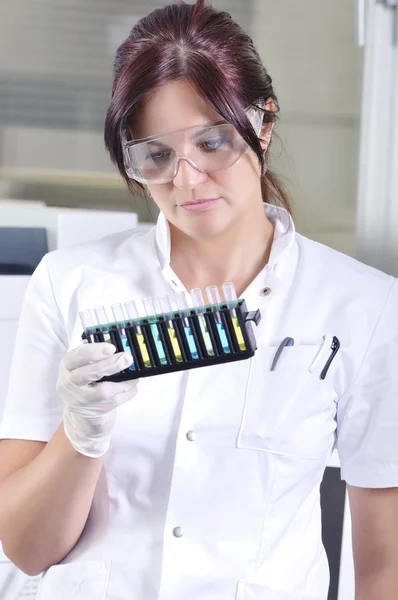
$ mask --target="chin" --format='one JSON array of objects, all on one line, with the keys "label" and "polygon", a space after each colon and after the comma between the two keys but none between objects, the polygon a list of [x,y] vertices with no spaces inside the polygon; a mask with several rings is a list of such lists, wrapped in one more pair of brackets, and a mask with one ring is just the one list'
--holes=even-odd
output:
[{"label": "chin", "polygon": [[237,218],[237,215],[233,215],[232,211],[218,210],[214,207],[208,211],[196,214],[179,215],[179,217],[173,221],[175,227],[191,238],[197,239],[208,240],[218,238],[227,232],[233,225]]},{"label": "chin", "polygon": [[215,221],[208,221],[206,222],[193,224],[188,228],[185,229],[186,233],[191,237],[199,239],[207,240],[216,238],[221,236],[227,231],[228,227],[225,223],[218,223]]}]

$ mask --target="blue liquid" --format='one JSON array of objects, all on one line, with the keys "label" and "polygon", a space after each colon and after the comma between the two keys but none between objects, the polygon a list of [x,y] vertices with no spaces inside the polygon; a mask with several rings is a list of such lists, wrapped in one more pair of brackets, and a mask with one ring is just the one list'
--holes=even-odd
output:
[{"label": "blue liquid", "polygon": [[153,323],[150,325],[155,343],[156,348],[161,364],[167,364],[167,359],[164,350],[162,342],[160,338],[160,336],[158,328],[156,324]]},{"label": "blue liquid", "polygon": [[216,324],[220,339],[223,349],[224,353],[228,354],[231,353],[230,347],[229,346],[227,337],[225,332],[224,325],[221,323],[217,322]]},{"label": "blue liquid", "polygon": [[[125,337],[121,335],[120,337],[121,337],[122,344],[125,352],[131,355],[132,355],[130,346],[128,342],[127,337]],[[135,371],[136,369],[136,367],[133,358],[133,363],[130,365],[129,370]]]},{"label": "blue liquid", "polygon": [[191,354],[193,359],[199,359],[198,351],[195,342],[195,340],[192,334],[191,327],[189,326],[185,326],[184,324],[184,329],[185,333],[188,343]]}]

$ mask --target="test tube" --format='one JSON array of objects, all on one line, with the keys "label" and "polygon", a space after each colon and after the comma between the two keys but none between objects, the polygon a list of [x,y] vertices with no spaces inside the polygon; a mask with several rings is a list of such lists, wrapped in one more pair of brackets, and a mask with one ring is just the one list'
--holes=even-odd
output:
[{"label": "test tube", "polygon": [[[186,337],[191,355],[194,360],[199,359],[198,349],[197,349],[195,341],[188,318],[187,316],[182,316],[184,332]],[[179,311],[189,310],[189,308],[184,290],[174,294],[177,306]]]},{"label": "test tube", "polygon": [[[132,352],[126,333],[125,329],[122,324],[126,319],[125,312],[122,303],[112,304],[111,308],[114,318],[118,325],[118,329],[124,351],[132,356],[133,356]],[[129,370],[136,370],[136,366],[133,358],[133,363],[129,366]]]},{"label": "test tube", "polygon": [[161,309],[165,316],[167,322],[167,326],[168,332],[172,346],[177,362],[183,362],[183,359],[180,346],[171,316],[172,310],[170,300],[168,296],[159,298]]},{"label": "test tube", "polygon": [[230,311],[233,325],[240,350],[245,352],[246,346],[243,335],[236,312],[235,307],[238,300],[234,284],[231,282],[227,282],[222,285],[223,292],[224,298]]},{"label": "test tube", "polygon": [[[95,314],[97,319],[98,325],[107,325],[109,321],[104,306],[102,306],[94,309]],[[111,337],[109,333],[105,331],[102,334],[105,342],[113,343],[112,342]]]},{"label": "test tube", "polygon": [[[219,334],[224,353],[229,354],[231,353],[231,350],[228,341],[223,322],[222,321],[221,316],[218,310],[214,311],[215,316],[217,329]],[[221,299],[217,285],[213,285],[206,287],[206,291],[209,303],[214,305],[221,304]]]},{"label": "test tube", "polygon": [[156,320],[151,321],[150,317],[154,316],[156,313],[152,297],[148,297],[143,299],[143,303],[145,311],[149,319],[150,326],[154,340],[156,348],[161,364],[167,365],[168,363],[162,341],[160,335]]},{"label": "test tube", "polygon": [[[95,327],[96,323],[92,312],[91,309],[83,309],[85,310],[79,311],[80,320],[85,331],[86,330],[92,327]],[[90,341],[94,342],[95,341],[93,332],[88,335]]]},{"label": "test tube", "polygon": [[206,321],[203,314],[199,314],[204,311],[205,303],[202,291],[200,288],[195,288],[190,291],[190,293],[195,309],[198,314],[198,318],[202,334],[205,344],[207,352],[209,356],[214,356],[215,352],[212,343],[208,330]]},{"label": "test tube", "polygon": [[[134,327],[139,347],[142,357],[144,365],[147,369],[151,367],[151,361],[148,352],[143,334],[140,325],[136,323]],[[137,309],[136,304],[134,300],[125,303],[125,308],[127,312],[128,318],[133,321],[139,319],[139,315]]]}]

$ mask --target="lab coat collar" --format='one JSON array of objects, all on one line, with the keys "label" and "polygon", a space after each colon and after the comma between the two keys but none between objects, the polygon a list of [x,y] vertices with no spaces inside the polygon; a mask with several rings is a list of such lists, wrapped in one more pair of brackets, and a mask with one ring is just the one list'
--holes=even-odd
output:
[{"label": "lab coat collar", "polygon": [[[267,217],[274,226],[274,238],[266,270],[273,271],[276,266],[287,253],[294,243],[296,234],[294,222],[288,211],[284,208],[264,203],[264,210]],[[156,229],[156,245],[161,267],[164,274],[170,270],[170,257],[171,249],[169,224],[164,214],[160,212],[157,220]]]}]

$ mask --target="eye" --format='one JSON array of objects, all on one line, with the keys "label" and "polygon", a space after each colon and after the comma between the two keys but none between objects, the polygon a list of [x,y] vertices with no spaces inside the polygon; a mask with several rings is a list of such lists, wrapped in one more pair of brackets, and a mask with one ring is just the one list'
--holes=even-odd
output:
[{"label": "eye", "polygon": [[148,154],[146,158],[146,160],[151,160],[156,164],[168,161],[170,158],[170,154],[172,154],[168,151],[156,151],[158,152],[153,152]]},{"label": "eye", "polygon": [[218,136],[207,140],[203,140],[203,141],[199,143],[199,147],[203,150],[209,152],[210,152],[214,151],[218,149],[223,145],[227,143],[227,140],[225,136]]}]

